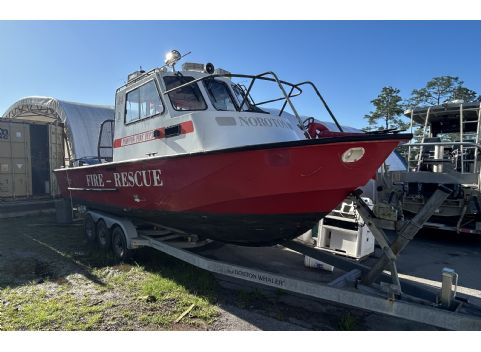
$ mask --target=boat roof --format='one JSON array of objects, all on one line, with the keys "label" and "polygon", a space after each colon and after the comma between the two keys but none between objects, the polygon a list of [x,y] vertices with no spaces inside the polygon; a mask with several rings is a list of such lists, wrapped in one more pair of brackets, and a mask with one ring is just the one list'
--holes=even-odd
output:
[{"label": "boat roof", "polygon": [[465,120],[477,120],[481,104],[481,102],[471,102],[467,103],[461,102],[450,102],[444,104],[433,106],[416,107],[412,109],[405,110],[404,115],[410,118],[413,117],[413,122],[424,125],[427,116],[429,111],[429,118],[430,122],[438,122],[441,120],[445,120],[454,119],[459,120],[461,108],[462,106],[463,116]]}]

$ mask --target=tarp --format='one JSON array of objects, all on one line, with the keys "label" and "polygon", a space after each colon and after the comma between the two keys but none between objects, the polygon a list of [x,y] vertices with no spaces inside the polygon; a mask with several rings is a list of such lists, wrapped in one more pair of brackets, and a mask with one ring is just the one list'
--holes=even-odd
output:
[{"label": "tarp", "polygon": [[57,121],[63,123],[65,127],[65,132],[72,159],[96,156],[99,132],[101,123],[106,120],[115,118],[114,108],[109,106],[93,105],[73,102],[69,102],[49,97],[32,96],[21,99],[8,108],[3,117],[20,120],[35,121],[53,123]]}]

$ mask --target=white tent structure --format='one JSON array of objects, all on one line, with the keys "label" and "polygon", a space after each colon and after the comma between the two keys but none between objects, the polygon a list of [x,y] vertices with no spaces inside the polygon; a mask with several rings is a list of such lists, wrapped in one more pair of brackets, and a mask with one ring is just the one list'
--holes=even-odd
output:
[{"label": "white tent structure", "polygon": [[68,156],[71,160],[80,158],[97,156],[97,149],[99,132],[101,123],[106,120],[113,120],[115,115],[113,107],[70,102],[57,99],[50,97],[32,96],[21,99],[10,106],[4,114],[3,118],[48,123],[62,123],[64,127]]}]

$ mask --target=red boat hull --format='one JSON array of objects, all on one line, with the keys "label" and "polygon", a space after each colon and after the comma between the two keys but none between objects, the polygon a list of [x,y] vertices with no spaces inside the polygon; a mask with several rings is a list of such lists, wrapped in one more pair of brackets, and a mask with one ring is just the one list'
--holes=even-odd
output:
[{"label": "red boat hull", "polygon": [[[405,135],[361,135],[252,146],[217,151],[103,164],[55,170],[63,198],[68,197],[91,208],[144,220],[148,220],[191,233],[221,241],[249,245],[262,245],[278,243],[302,234],[333,209],[351,192],[367,183],[382,163],[400,142],[410,137]],[[357,162],[346,163],[341,160],[341,155],[350,147],[364,147],[365,156]]]}]

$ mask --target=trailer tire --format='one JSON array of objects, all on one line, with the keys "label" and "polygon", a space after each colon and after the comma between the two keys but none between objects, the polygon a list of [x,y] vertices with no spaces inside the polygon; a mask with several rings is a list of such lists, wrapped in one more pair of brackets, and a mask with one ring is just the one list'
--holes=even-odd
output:
[{"label": "trailer tire", "polygon": [[101,249],[106,250],[110,249],[111,239],[111,233],[106,223],[103,219],[99,219],[96,225],[96,237],[97,243]]},{"label": "trailer tire", "polygon": [[85,218],[84,219],[84,234],[86,239],[89,244],[93,244],[95,243],[96,233],[96,226],[95,222],[93,218],[90,214],[86,214]]},{"label": "trailer tire", "polygon": [[124,232],[120,226],[114,226],[112,233],[112,237],[111,241],[112,247],[112,251],[114,255],[118,260],[122,261],[128,259],[131,255],[131,250],[127,246],[127,241]]}]

